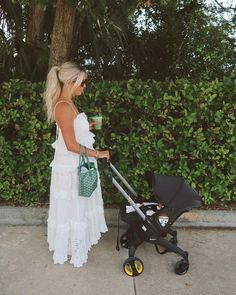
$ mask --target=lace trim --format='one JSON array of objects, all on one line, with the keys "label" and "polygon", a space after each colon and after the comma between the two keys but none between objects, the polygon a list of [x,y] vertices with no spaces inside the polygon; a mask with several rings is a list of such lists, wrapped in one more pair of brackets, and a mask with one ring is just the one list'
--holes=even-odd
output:
[{"label": "lace trim", "polygon": [[[87,216],[87,222],[78,222],[70,221],[67,223],[62,224],[58,224],[53,220],[49,218],[47,219],[48,226],[47,233],[48,231],[47,239],[49,246],[49,250],[52,251],[54,250],[53,258],[54,264],[62,264],[67,261],[67,255],[72,255],[70,262],[75,267],[79,267],[86,263],[88,258],[88,252],[91,248],[92,245],[96,244],[100,238],[102,233],[106,232],[108,230],[105,221],[102,208],[99,211],[95,210],[91,211]],[[93,227],[96,222],[97,226]]]}]

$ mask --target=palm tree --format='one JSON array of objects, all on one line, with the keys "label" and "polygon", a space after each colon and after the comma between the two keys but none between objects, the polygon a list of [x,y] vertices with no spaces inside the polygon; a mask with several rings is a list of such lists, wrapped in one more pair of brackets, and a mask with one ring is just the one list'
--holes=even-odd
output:
[{"label": "palm tree", "polygon": [[99,68],[104,61],[100,58],[103,52],[109,52],[110,56],[114,55],[114,49],[118,47],[123,47],[125,40],[124,25],[130,13],[136,6],[136,0],[131,0],[127,5],[126,1],[114,0],[100,0],[98,5],[96,0],[92,0],[84,2],[75,0],[47,0],[47,6],[42,4],[46,2],[42,0],[19,0],[13,1],[1,0],[0,5],[1,10],[0,15],[0,22],[2,26],[0,33],[0,42],[2,50],[0,54],[1,68],[1,79],[8,79],[12,77],[25,78],[32,80],[40,80],[44,79],[48,69],[51,66],[72,58],[81,61],[81,57],[86,59],[90,53],[96,68]]},{"label": "palm tree", "polygon": [[42,41],[43,35],[43,25],[45,9],[37,3],[36,0],[24,1],[13,1],[1,0],[0,5],[1,10],[0,17],[1,28],[0,33],[1,52],[0,53],[0,79],[5,80],[13,77],[24,78],[34,80],[38,80],[42,79],[47,69],[48,55],[48,49]]},{"label": "palm tree", "polygon": [[49,65],[49,69],[51,66],[60,64],[65,61],[69,59],[73,40],[75,21],[76,11],[76,7],[72,4],[65,0],[57,0],[56,5],[56,9],[53,29],[51,37],[50,52]]}]

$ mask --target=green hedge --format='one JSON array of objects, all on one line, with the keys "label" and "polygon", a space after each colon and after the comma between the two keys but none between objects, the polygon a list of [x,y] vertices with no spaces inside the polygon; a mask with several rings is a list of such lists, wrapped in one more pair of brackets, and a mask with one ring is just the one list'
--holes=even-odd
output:
[{"label": "green hedge", "polygon": [[[109,148],[112,156],[111,160],[121,173],[139,193],[146,197],[150,194],[143,176],[145,171],[149,170],[161,174],[182,176],[201,194],[206,204],[212,204],[235,200],[236,145],[235,119],[236,103],[236,89],[235,78],[230,77],[221,81],[201,82],[182,80],[166,82],[133,80],[117,82],[104,81],[96,84],[89,84],[83,96],[76,98],[77,105],[80,111],[84,111],[88,116],[93,115],[100,107],[104,118],[103,131],[96,131],[96,148]],[[1,182],[0,187],[0,198],[20,204],[28,204],[40,202],[48,202],[50,175],[49,164],[53,156],[53,150],[50,145],[55,139],[55,126],[47,126],[41,94],[43,90],[44,84],[17,80],[12,80],[1,85],[0,94],[0,131],[1,150],[0,167]],[[104,203],[118,202],[122,197],[103,176]]]}]

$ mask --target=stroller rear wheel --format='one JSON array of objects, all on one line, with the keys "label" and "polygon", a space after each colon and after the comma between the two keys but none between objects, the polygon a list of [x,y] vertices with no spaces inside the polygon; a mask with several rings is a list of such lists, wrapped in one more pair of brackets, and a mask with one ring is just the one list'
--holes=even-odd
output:
[{"label": "stroller rear wheel", "polygon": [[176,263],[175,266],[175,273],[179,275],[183,275],[184,274],[188,271],[189,267],[189,263],[186,260],[182,259]]},{"label": "stroller rear wheel", "polygon": [[132,277],[140,275],[143,272],[144,268],[143,262],[140,259],[136,257],[131,257],[127,259],[126,259],[123,265],[123,269],[124,271],[127,275]]}]

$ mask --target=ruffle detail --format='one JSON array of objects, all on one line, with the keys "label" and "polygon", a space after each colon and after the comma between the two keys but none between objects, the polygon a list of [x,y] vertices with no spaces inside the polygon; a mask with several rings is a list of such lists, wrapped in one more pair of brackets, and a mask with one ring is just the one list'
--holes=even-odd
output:
[{"label": "ruffle detail", "polygon": [[77,141],[81,144],[88,147],[89,148],[93,148],[93,145],[95,141],[94,136],[95,138],[95,134],[90,131],[89,128],[89,123],[87,117],[85,113],[81,113],[75,118],[74,122],[74,126],[76,138]]},{"label": "ruffle detail", "polygon": [[[89,240],[90,240],[92,245],[96,244],[98,240],[99,240],[101,236],[101,232],[103,233],[107,231],[107,226],[105,222],[104,216],[104,212],[103,208],[100,208],[100,210],[94,210],[87,212],[87,218],[90,230],[89,233]],[[100,221],[98,224],[98,220]]]},{"label": "ruffle detail", "polygon": [[49,244],[49,250],[54,251],[53,258],[54,264],[63,264],[68,260],[67,255],[71,255],[70,265],[72,264],[76,267],[80,267],[87,262],[88,257],[88,253],[93,245],[97,244],[99,239],[101,238],[101,233],[104,233],[108,231],[105,221],[104,216],[103,210],[102,209],[98,210],[94,210],[87,214],[87,218],[83,221],[78,222],[72,221],[67,222],[62,224],[57,224],[55,220],[48,219],[47,221],[48,225],[47,229],[48,233],[47,236],[47,240]]},{"label": "ruffle detail", "polygon": [[93,145],[95,142],[95,138],[94,140],[95,135],[91,132],[90,131],[85,135],[83,135],[82,130],[78,130],[78,132],[76,134],[76,138],[77,142],[78,142],[84,146],[89,147],[87,148],[93,149]]},{"label": "ruffle detail", "polygon": [[52,148],[56,149],[57,145],[57,140],[55,141],[51,144]]}]

